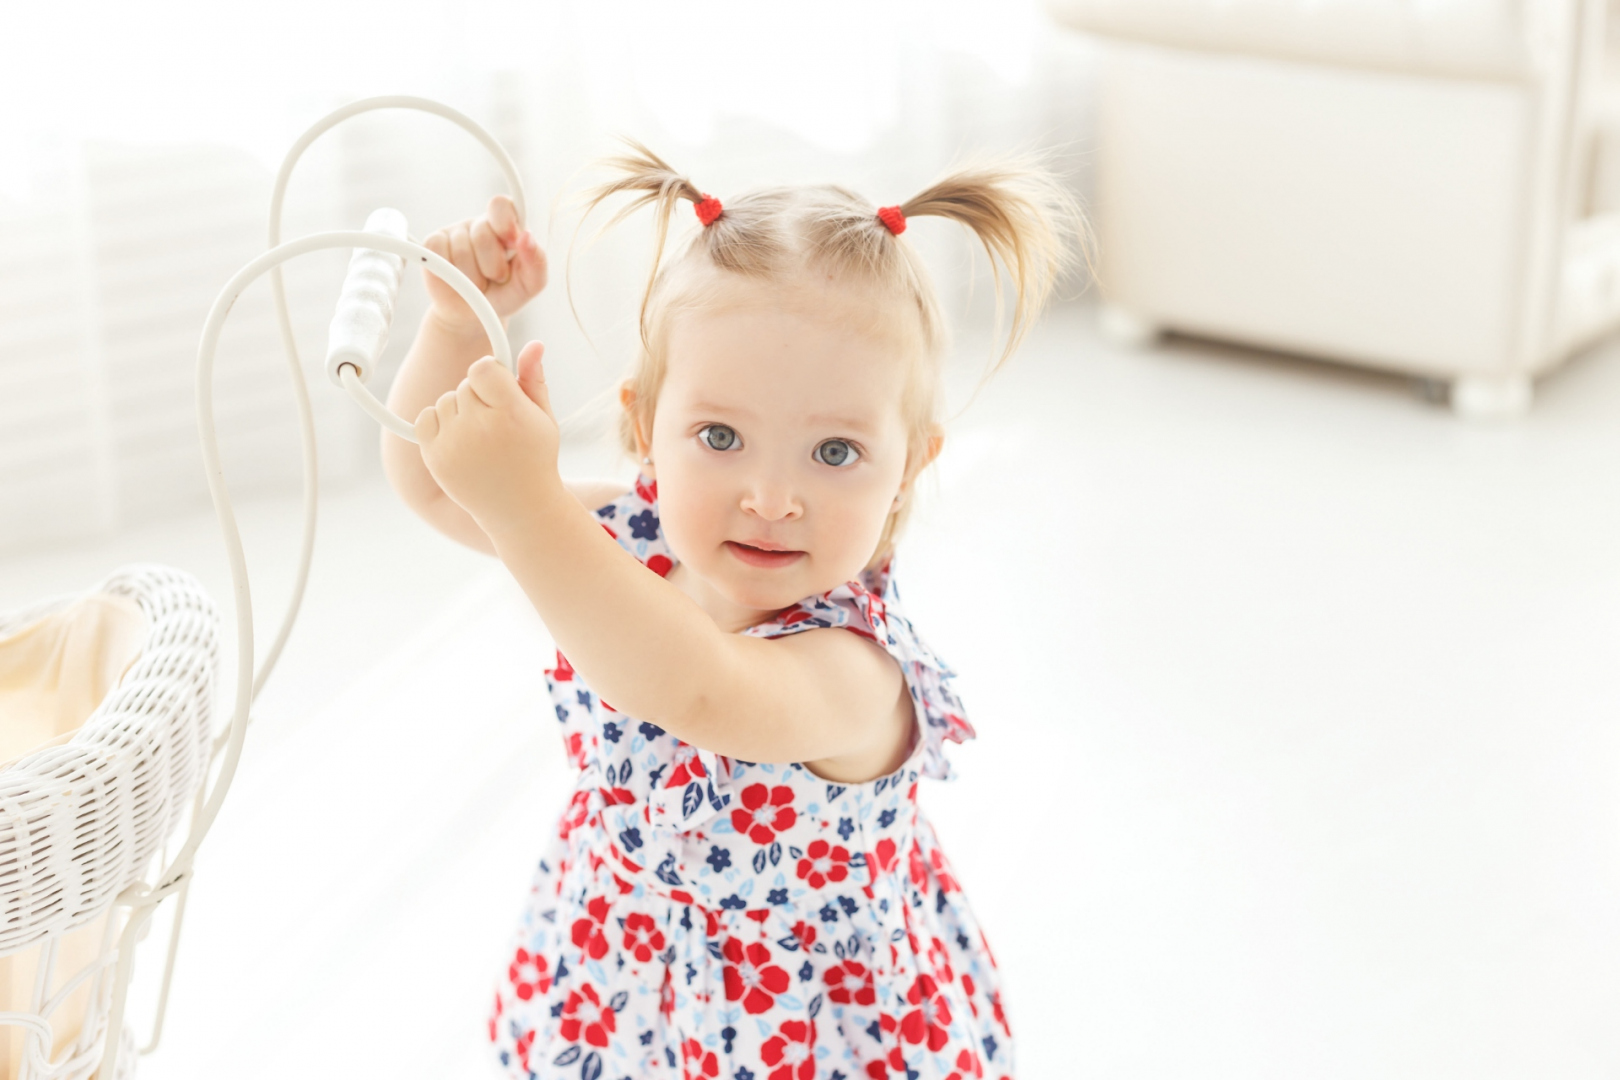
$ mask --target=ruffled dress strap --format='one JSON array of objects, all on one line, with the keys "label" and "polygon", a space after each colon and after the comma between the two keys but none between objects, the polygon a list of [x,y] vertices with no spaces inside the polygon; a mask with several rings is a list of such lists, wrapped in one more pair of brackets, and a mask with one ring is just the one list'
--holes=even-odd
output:
[{"label": "ruffled dress strap", "polygon": [[922,775],[941,780],[952,779],[955,774],[943,748],[946,741],[961,743],[977,736],[950,682],[956,675],[926,644],[900,610],[897,587],[886,564],[828,592],[799,602],[769,621],[743,631],[748,635],[771,638],[822,628],[845,628],[884,647],[899,663],[915,705],[922,736],[913,756],[919,756]]}]

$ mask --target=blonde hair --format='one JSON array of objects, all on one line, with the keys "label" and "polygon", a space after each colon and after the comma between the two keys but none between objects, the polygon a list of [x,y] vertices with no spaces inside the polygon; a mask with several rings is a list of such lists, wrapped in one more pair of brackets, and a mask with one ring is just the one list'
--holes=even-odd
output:
[{"label": "blonde hair", "polygon": [[[653,259],[639,309],[640,352],[629,382],[636,405],[620,417],[620,440],[631,455],[638,453],[637,428],[649,433],[666,365],[666,347],[672,315],[699,300],[691,271],[706,268],[760,280],[788,280],[810,269],[858,283],[902,301],[888,308],[915,318],[923,348],[904,403],[908,423],[906,484],[917,476],[941,417],[941,358],[948,336],[933,284],[914,248],[880,219],[876,205],[834,184],[765,188],[724,199],[722,212],[665,261],[671,217],[681,200],[697,204],[708,196],[641,143],[626,139],[628,152],[603,161],[612,178],[585,193],[585,216],[615,196],[632,197],[602,229],[606,230],[650,203],[654,210],[656,229]],[[1083,253],[1089,266],[1090,237],[1076,201],[1047,170],[1028,160],[1004,160],[968,165],[954,170],[899,207],[906,220],[931,216],[957,221],[973,232],[988,254],[993,272],[998,325],[1005,318],[1005,280],[1011,287],[1013,300],[1004,347],[984,373],[987,379],[1008,361],[1058,282]],[[909,498],[889,515],[870,565],[887,560],[911,507]]]}]

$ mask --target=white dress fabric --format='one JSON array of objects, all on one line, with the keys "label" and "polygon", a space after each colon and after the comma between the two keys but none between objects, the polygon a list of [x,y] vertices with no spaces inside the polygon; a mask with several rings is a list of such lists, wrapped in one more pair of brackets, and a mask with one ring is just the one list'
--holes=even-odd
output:
[{"label": "white dress fabric", "polygon": [[[883,645],[899,662],[917,710],[913,751],[897,771],[863,784],[830,783],[798,764],[750,763],[719,756],[615,711],[588,688],[560,654],[547,678],[569,761],[580,770],[574,794],[542,859],[494,1003],[487,1035],[511,1078],[738,1080],[937,1080],[1014,1076],[1012,1046],[991,951],[916,800],[919,777],[950,778],[943,742],[974,737],[949,684],[952,675],[897,610],[895,588],[885,569],[794,606],[744,633],[767,638],[838,626]],[[608,532],[652,571],[666,575],[675,564],[659,528],[655,485],[642,479],[630,493],[595,512]]]}]

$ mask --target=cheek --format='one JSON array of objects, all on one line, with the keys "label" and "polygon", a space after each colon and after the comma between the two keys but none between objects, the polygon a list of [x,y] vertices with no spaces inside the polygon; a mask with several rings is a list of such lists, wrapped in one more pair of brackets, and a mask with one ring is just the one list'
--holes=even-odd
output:
[{"label": "cheek", "polygon": [[660,511],[662,528],[676,556],[684,561],[701,545],[706,545],[712,533],[718,532],[725,520],[730,493],[711,470],[679,454],[667,455],[657,470]]}]

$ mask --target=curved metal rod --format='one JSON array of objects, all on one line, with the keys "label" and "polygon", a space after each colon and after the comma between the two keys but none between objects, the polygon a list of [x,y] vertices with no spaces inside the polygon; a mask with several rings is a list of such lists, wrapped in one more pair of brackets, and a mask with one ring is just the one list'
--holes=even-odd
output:
[{"label": "curved metal rod", "polygon": [[150,919],[157,905],[188,882],[196,851],[217,816],[239,762],[254,693],[254,652],[251,595],[244,550],[223,474],[213,410],[213,367],[221,330],[235,302],[252,282],[289,259],[317,250],[366,248],[391,252],[422,265],[455,289],[477,316],[490,341],[494,357],[515,374],[515,358],[497,313],[482,292],[453,264],[419,244],[376,233],[357,230],[317,233],[284,243],[252,260],[232,277],[216,299],[207,318],[199,346],[196,408],[208,483],[226,545],[233,586],[238,636],[238,677],[235,703],[219,773],[195,817],[185,843],[159,877],[156,886],[135,885],[118,898],[132,910],[120,939],[105,1053],[98,1077],[114,1077],[123,1015],[138,929]]},{"label": "curved metal rod", "polygon": [[[278,661],[300,609],[313,556],[318,500],[318,462],[312,408],[289,314],[280,265],[271,270],[272,298],[293,384],[299,418],[304,487],[303,515],[304,523],[298,566],[286,614],[254,680],[253,695],[256,699]],[[527,222],[525,193],[517,168],[507,151],[489,132],[466,115],[434,100],[408,95],[384,95],[359,100],[336,109],[312,125],[288,151],[280,167],[272,193],[268,229],[268,247],[273,249],[281,244],[282,209],[286,190],[294,168],[304,153],[322,134],[345,120],[366,112],[388,109],[407,109],[436,115],[463,128],[490,152],[503,172],[521,224]],[[376,415],[362,400],[362,407]]]}]

